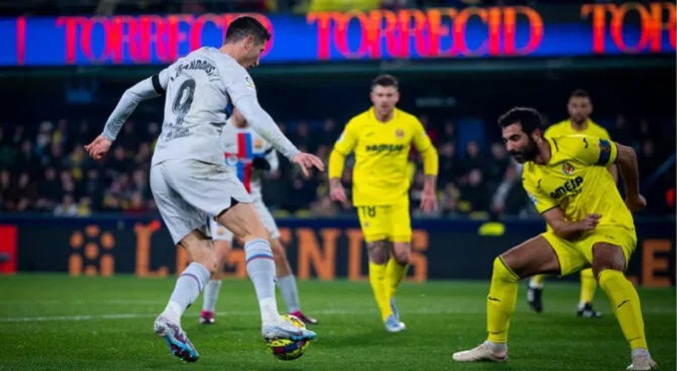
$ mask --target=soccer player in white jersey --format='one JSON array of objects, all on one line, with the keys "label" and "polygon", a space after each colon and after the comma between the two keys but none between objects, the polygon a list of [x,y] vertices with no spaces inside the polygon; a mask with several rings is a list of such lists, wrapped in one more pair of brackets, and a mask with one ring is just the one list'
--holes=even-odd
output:
[{"label": "soccer player in white jersey", "polygon": [[295,340],[312,339],[316,336],[314,332],[297,328],[279,316],[275,294],[275,267],[267,232],[253,206],[252,199],[236,176],[223,165],[220,135],[227,119],[224,107],[232,103],[255,130],[293,163],[299,165],[306,177],[313,168],[323,170],[324,166],[320,159],[310,154],[302,153],[289,141],[259,104],[254,84],[247,70],[258,65],[260,56],[271,36],[263,25],[252,17],[239,17],[229,25],[223,45],[219,48],[203,47],[179,59],[156,75],[141,81],[126,91],[106,123],[103,132],[84,149],[95,159],[102,158],[109,150],[124,123],[140,101],[165,95],[165,106],[162,130],[154,152],[150,173],[150,185],[157,206],[174,242],[186,249],[191,262],[178,278],[165,310],[155,320],[154,331],[166,341],[171,353],[185,361],[198,361],[199,354],[182,329],[180,320],[187,307],[197,298],[217,268],[218,263],[212,242],[203,232],[208,216],[214,216],[219,223],[229,229],[244,245],[248,274],[254,285],[260,309],[263,339],[283,338]]},{"label": "soccer player in white jersey", "polygon": [[[280,240],[280,234],[274,219],[263,201],[261,191],[262,186],[261,176],[264,171],[273,171],[277,170],[279,163],[276,150],[259,135],[247,125],[246,121],[238,111],[234,110],[221,134],[224,153],[224,160],[227,167],[236,173],[238,177],[254,200],[254,206],[265,228],[270,234],[270,241],[276,268],[277,277],[276,281],[286,305],[287,311],[307,324],[318,324],[317,320],[304,314],[301,309],[296,280]],[[221,264],[205,287],[203,295],[203,305],[200,317],[200,324],[213,324],[215,320],[215,307],[224,274]],[[233,234],[211,218],[210,223],[210,231],[216,250],[217,255],[224,264],[232,247]]]}]

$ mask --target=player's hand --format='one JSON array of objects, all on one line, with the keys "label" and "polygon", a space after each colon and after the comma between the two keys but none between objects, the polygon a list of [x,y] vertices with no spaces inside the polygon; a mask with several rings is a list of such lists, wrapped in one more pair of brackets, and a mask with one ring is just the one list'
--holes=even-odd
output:
[{"label": "player's hand", "polygon": [[599,220],[602,216],[599,214],[588,214],[586,217],[578,222],[579,226],[579,230],[584,231],[594,230],[599,223]]},{"label": "player's hand", "polygon": [[89,144],[84,146],[85,151],[93,158],[98,160],[102,158],[109,150],[111,146],[112,142],[101,135],[99,135]]},{"label": "player's hand", "polygon": [[429,213],[438,209],[438,203],[436,195],[434,190],[430,190],[424,189],[421,196],[420,209],[425,213]]},{"label": "player's hand", "polygon": [[299,153],[290,161],[293,163],[299,165],[305,178],[310,178],[310,172],[314,167],[320,171],[324,171],[324,165],[321,159],[314,155],[306,153]]},{"label": "player's hand", "polygon": [[344,188],[343,187],[340,183],[331,183],[330,181],[330,199],[333,201],[337,201],[342,203],[345,204],[347,203],[347,199]]},{"label": "player's hand", "polygon": [[645,197],[640,194],[638,194],[634,196],[630,196],[626,197],[625,202],[626,205],[631,212],[635,212],[639,211],[645,207],[646,207],[647,203]]}]

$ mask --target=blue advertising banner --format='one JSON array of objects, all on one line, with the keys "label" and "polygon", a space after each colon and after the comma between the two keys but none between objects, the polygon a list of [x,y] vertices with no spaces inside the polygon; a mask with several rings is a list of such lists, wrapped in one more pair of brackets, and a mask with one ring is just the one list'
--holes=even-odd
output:
[{"label": "blue advertising banner", "polygon": [[[656,54],[674,54],[677,45],[675,4],[670,2],[628,3],[618,4],[590,4],[535,8],[526,6],[417,9],[393,11],[383,10],[347,12],[312,12],[305,15],[249,14],[260,20],[274,35],[262,59],[266,63],[304,63],[367,60],[504,57],[533,57]],[[229,22],[242,14],[208,14],[196,16],[180,14],[100,17],[0,18],[0,66],[123,65],[148,64],[167,64],[201,46],[221,46]]]},{"label": "blue advertising banner", "polygon": [[[168,233],[159,220],[151,217],[131,217],[117,216],[90,218],[75,218],[23,217],[0,217],[0,254],[6,257],[0,260],[0,274],[17,272],[68,272],[72,275],[111,275],[121,273],[145,277],[164,276],[182,271],[189,262],[186,252],[181,248],[174,246]],[[423,281],[430,279],[490,279],[493,260],[496,256],[543,231],[544,223],[540,220],[514,221],[504,223],[505,233],[496,234],[480,233],[481,221],[463,220],[432,219],[413,221],[411,267],[408,280]],[[363,237],[356,218],[343,219],[279,219],[281,242],[285,246],[290,263],[299,278],[367,280],[367,256]],[[658,220],[637,220],[638,244],[628,267],[628,274],[633,281],[647,287],[664,287],[675,285],[675,219]],[[228,276],[246,278],[245,256],[243,249],[236,249],[229,255]]]}]

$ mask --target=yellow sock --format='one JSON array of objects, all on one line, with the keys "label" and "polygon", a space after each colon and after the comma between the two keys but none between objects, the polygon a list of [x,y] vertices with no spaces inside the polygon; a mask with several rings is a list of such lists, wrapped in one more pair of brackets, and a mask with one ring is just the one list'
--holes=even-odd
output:
[{"label": "yellow sock", "polygon": [[387,285],[388,291],[388,296],[389,300],[394,297],[398,287],[401,282],[407,271],[408,265],[400,265],[397,260],[391,257],[386,265],[386,270],[385,274]]},{"label": "yellow sock", "polygon": [[579,305],[581,305],[584,303],[591,303],[594,297],[595,291],[597,286],[597,282],[594,276],[594,274],[591,268],[581,270],[580,274],[581,286]]},{"label": "yellow sock", "polygon": [[538,288],[542,287],[546,277],[546,275],[542,274],[538,274],[540,275],[535,275],[530,278],[529,282],[529,286],[532,287]]},{"label": "yellow sock", "polygon": [[488,340],[495,343],[507,343],[509,325],[511,317],[514,311],[518,289],[519,277],[508,268],[499,256],[494,260],[493,271],[489,293],[487,297],[487,322]]},{"label": "yellow sock", "polygon": [[388,293],[388,289],[385,278],[386,264],[376,264],[372,262],[369,262],[369,278],[376,302],[381,314],[383,322],[389,316],[393,314],[390,305]]},{"label": "yellow sock", "polygon": [[600,287],[604,290],[607,295],[626,340],[629,342],[631,349],[642,348],[648,349],[646,340],[639,296],[635,288],[622,272],[610,269],[606,269],[599,273],[598,277]]}]

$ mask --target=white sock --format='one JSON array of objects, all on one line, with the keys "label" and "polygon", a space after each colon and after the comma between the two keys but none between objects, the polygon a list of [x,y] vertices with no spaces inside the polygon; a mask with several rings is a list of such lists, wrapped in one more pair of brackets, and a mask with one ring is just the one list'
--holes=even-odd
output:
[{"label": "white sock", "polygon": [[222,283],[222,280],[209,280],[204,290],[203,297],[203,304],[202,311],[215,312],[215,307],[218,297]]},{"label": "white sock", "polygon": [[288,275],[283,277],[277,277],[277,284],[279,288],[286,305],[288,313],[300,311],[300,302],[295,277],[292,273]]},{"label": "white sock", "polygon": [[275,266],[270,243],[264,239],[255,239],[245,244],[246,270],[254,286],[260,307],[262,321],[265,323],[275,322],[279,317],[275,294]]},{"label": "white sock", "polygon": [[175,287],[171,295],[167,306],[163,314],[167,316],[172,320],[180,322],[180,318],[186,310],[200,294],[210,277],[210,273],[208,269],[201,264],[193,262],[181,273],[177,279]]}]

